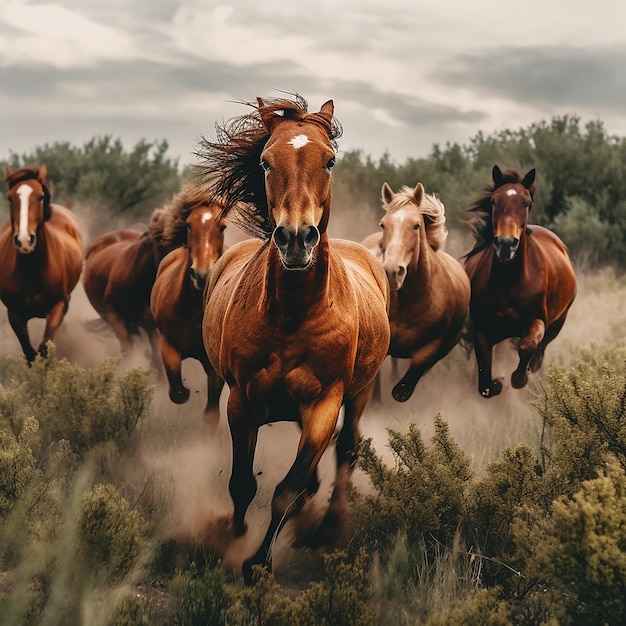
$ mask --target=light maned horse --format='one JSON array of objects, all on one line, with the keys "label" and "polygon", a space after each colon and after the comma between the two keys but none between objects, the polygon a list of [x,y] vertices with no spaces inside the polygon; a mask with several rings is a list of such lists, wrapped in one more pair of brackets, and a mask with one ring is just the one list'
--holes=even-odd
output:
[{"label": "light maned horse", "polygon": [[193,358],[201,363],[207,376],[207,402],[204,412],[207,423],[214,427],[219,419],[219,401],[224,382],[215,371],[208,360],[202,341],[203,293],[210,270],[223,252],[225,224],[221,220],[221,204],[209,202],[204,193],[202,202],[180,205],[179,217],[170,221],[164,234],[165,238],[174,241],[179,239],[182,245],[167,254],[161,262],[152,289],[150,301],[151,311],[159,332],[161,356],[169,386],[169,396],[172,402],[179,404],[188,402],[190,391],[183,383],[181,373],[182,359]]},{"label": "light maned horse", "polygon": [[[150,296],[159,265],[166,254],[182,244],[184,237],[179,231],[186,231],[186,224],[179,219],[180,213],[206,201],[206,195],[199,193],[195,186],[185,185],[165,206],[153,211],[147,232],[130,229],[120,229],[104,233],[92,241],[86,252],[83,276],[83,284],[88,300],[103,320],[109,324],[118,340],[123,355],[130,355],[135,347],[133,339],[139,336],[141,328],[146,332],[151,348],[152,367],[159,373],[162,369],[156,326],[150,308]],[[178,228],[169,227],[170,222],[177,224]]]},{"label": "light maned horse", "polygon": [[342,519],[346,490],[356,458],[359,435],[358,425],[389,345],[388,284],[384,271],[373,255],[357,242],[329,238],[327,229],[331,207],[332,170],[336,157],[334,141],[341,131],[330,100],[316,113],[308,113],[305,100],[296,94],[296,99],[258,100],[258,109],[219,128],[217,142],[202,141],[200,153],[208,173],[220,176],[213,190],[225,200],[224,212],[249,233],[260,237],[235,244],[215,263],[207,290],[202,333],[209,360],[229,386],[228,418],[233,448],[233,463],[229,489],[234,505],[233,530],[238,536],[246,532],[245,514],[258,488],[252,468],[259,427],[275,421],[295,421],[302,427],[296,459],[272,497],[270,524],[257,551],[242,564],[244,580],[251,582],[253,564],[271,565],[274,541],[286,521],[299,511],[307,498],[318,490],[317,465],[333,438],[342,404],[345,417],[336,441],[336,480],[330,505],[315,538],[321,543],[336,537],[338,517]]},{"label": "light maned horse", "polygon": [[470,312],[474,347],[478,368],[478,390],[483,397],[490,398],[501,393],[503,378],[492,378],[492,349],[497,343],[510,338],[518,339],[519,364],[511,376],[511,385],[519,390],[527,384],[529,373],[537,371],[542,363],[546,347],[560,332],[576,294],[576,279],[566,246],[553,232],[541,226],[528,224],[529,212],[532,208],[535,185],[535,168],[524,174],[514,170],[502,171],[496,164],[492,171],[493,185],[487,186],[486,193],[469,208],[475,215],[471,224],[477,245],[466,255],[465,266],[472,285]]},{"label": "light maned horse", "polygon": [[[410,359],[408,370],[391,391],[395,401],[403,402],[409,399],[422,376],[458,343],[469,313],[470,283],[461,263],[443,250],[447,236],[444,205],[436,196],[425,193],[421,182],[412,188],[406,186],[396,194],[386,182],[381,186],[384,215],[380,223],[382,231],[368,236],[362,243],[372,251],[384,267],[390,284],[391,294],[389,318],[391,330],[389,354],[392,358]],[[375,391],[375,398],[380,401],[380,376]]]},{"label": "light maned horse", "polygon": [[75,216],[68,208],[52,203],[46,181],[47,167],[43,165],[39,167],[25,167],[13,171],[7,166],[6,171],[10,217],[0,231],[0,300],[7,306],[9,322],[18,339],[25,357],[31,363],[37,354],[31,343],[27,326],[32,318],[46,318],[45,327],[42,341],[37,350],[43,356],[47,355],[46,343],[53,340],[68,310],[71,293],[79,280],[83,264],[83,245],[81,232]]}]

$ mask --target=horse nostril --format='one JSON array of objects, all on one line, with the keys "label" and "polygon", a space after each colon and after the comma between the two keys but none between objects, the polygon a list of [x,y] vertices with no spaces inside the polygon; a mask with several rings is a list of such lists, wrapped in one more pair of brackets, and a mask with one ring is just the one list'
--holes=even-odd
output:
[{"label": "horse nostril", "polygon": [[288,246],[289,240],[289,235],[287,230],[285,227],[279,226],[274,231],[273,238],[276,245],[280,248],[284,248]]},{"label": "horse nostril", "polygon": [[304,237],[304,244],[309,247],[314,247],[319,242],[320,238],[319,230],[314,226],[309,226],[306,233]]},{"label": "horse nostril", "polygon": [[14,245],[18,248],[22,247],[21,246],[21,242],[19,239],[17,235],[15,235],[13,239],[14,241]]},{"label": "horse nostril", "polygon": [[195,269],[192,267],[190,267],[189,271],[189,275],[192,280],[196,280],[196,278],[197,278]]}]

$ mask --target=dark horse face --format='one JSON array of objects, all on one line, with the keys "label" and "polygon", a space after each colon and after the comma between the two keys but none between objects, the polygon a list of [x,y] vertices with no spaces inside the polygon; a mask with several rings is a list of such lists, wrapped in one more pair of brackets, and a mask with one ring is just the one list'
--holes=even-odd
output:
[{"label": "dark horse face", "polygon": [[332,168],[335,163],[335,153],[328,131],[319,120],[330,126],[333,114],[333,102],[329,101],[323,105],[318,113],[308,115],[301,119],[291,119],[287,113],[283,116],[270,111],[265,113],[261,100],[259,110],[270,135],[261,155],[260,165],[264,172],[269,219],[273,228],[272,241],[278,250],[283,267],[288,270],[306,270],[312,265],[315,249],[327,225],[331,199]]},{"label": "dark horse face", "polygon": [[13,230],[13,242],[18,252],[22,254],[29,254],[34,251],[37,243],[37,233],[40,227],[50,216],[50,195],[46,186],[47,169],[45,165],[38,168],[25,168],[13,171],[6,165],[6,173],[9,190],[8,194],[10,217]]},{"label": "dark horse face", "polygon": [[495,165],[493,169],[494,189],[491,197],[492,213],[493,246],[497,259],[502,262],[509,262],[514,259],[519,249],[521,239],[527,228],[529,211],[532,206],[532,199],[531,190],[535,177],[535,169],[531,169],[519,183],[506,182],[499,167]]}]

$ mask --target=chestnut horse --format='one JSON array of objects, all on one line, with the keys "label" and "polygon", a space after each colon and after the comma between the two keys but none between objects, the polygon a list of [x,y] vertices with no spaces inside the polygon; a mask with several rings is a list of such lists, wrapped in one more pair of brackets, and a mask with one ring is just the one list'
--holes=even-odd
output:
[{"label": "chestnut horse", "polygon": [[10,217],[0,231],[0,299],[6,305],[10,324],[18,339],[26,359],[31,363],[37,354],[30,341],[27,325],[32,318],[45,318],[45,330],[38,352],[45,357],[47,353],[46,343],[53,340],[68,310],[71,293],[79,280],[83,264],[83,245],[81,232],[74,214],[67,208],[51,202],[50,193],[46,185],[47,167],[43,165],[39,167],[25,167],[13,171],[7,165],[6,170]]},{"label": "chestnut horse", "polygon": [[184,243],[179,231],[167,226],[172,219],[178,224],[181,210],[190,210],[192,206],[203,203],[206,199],[193,185],[186,185],[163,207],[153,211],[147,232],[130,229],[120,229],[104,233],[92,241],[86,252],[83,276],[83,284],[88,300],[102,319],[110,325],[119,342],[122,354],[131,355],[134,346],[133,337],[138,337],[141,328],[146,332],[151,348],[152,365],[156,372],[162,372],[156,325],[150,310],[150,295],[159,264],[166,254]]},{"label": "chestnut horse", "polygon": [[508,338],[518,339],[519,364],[511,376],[511,385],[518,390],[527,384],[529,373],[537,371],[541,366],[546,347],[560,332],[576,294],[576,279],[566,246],[553,232],[541,226],[528,224],[529,212],[532,207],[534,194],[535,168],[524,175],[516,170],[502,171],[496,164],[492,170],[493,185],[487,186],[486,193],[469,208],[475,215],[471,226],[477,245],[466,255],[465,268],[471,281],[472,291],[470,315],[474,347],[478,368],[478,389],[482,397],[489,398],[501,393],[503,378],[492,378],[492,354],[494,345]]},{"label": "chestnut horse", "polygon": [[314,538],[321,544],[337,537],[337,521],[346,521],[340,516],[360,440],[358,424],[389,346],[388,283],[383,268],[367,249],[354,241],[330,239],[327,230],[331,206],[332,170],[336,160],[335,141],[342,129],[333,116],[333,101],[326,102],[316,114],[307,112],[307,102],[296,93],[296,99],[257,100],[258,107],[251,114],[237,118],[218,130],[217,142],[202,141],[200,154],[210,175],[220,176],[212,189],[225,200],[224,215],[232,218],[249,234],[261,238],[244,240],[228,249],[214,266],[205,296],[203,339],[209,360],[229,386],[228,419],[232,440],[233,462],[229,488],[234,505],[233,528],[238,536],[246,532],[245,514],[258,488],[252,468],[259,427],[270,422],[293,421],[301,426],[301,435],[294,463],[273,494],[269,527],[257,551],[242,564],[244,581],[251,582],[253,564],[271,565],[274,541],[287,519],[295,515],[319,486],[316,466],[335,435],[340,409],[344,406],[344,419],[336,441],[336,481],[328,510]]},{"label": "chestnut horse", "polygon": [[206,421],[212,426],[216,426],[219,416],[219,401],[223,383],[209,362],[202,342],[203,292],[210,270],[223,252],[225,224],[220,220],[221,204],[209,202],[205,199],[201,203],[181,205],[177,220],[172,219],[164,236],[173,241],[179,238],[182,245],[166,255],[160,264],[152,290],[150,301],[151,311],[160,335],[160,353],[169,385],[169,396],[172,402],[179,404],[188,402],[190,390],[184,386],[181,375],[182,359],[193,358],[201,363],[207,376],[207,402],[204,413]]},{"label": "chestnut horse", "polygon": [[[435,195],[425,194],[423,185],[419,183],[413,189],[406,186],[396,194],[385,181],[382,187],[382,195],[384,215],[380,223],[382,231],[368,236],[362,243],[371,250],[383,265],[391,287],[390,314],[391,340],[388,353],[393,358],[411,359],[408,370],[392,390],[392,396],[396,401],[403,402],[409,399],[422,376],[436,363],[448,354],[459,341],[469,313],[470,283],[461,263],[443,250],[446,241],[445,206]],[[378,379],[374,397],[380,401],[380,380]]]}]

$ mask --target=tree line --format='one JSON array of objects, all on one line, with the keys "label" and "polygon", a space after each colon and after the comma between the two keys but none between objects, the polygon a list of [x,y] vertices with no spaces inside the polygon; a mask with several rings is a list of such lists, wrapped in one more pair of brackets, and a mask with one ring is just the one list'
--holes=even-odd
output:
[{"label": "tree line", "polygon": [[[576,263],[594,266],[610,264],[622,268],[626,263],[626,138],[609,134],[600,119],[583,124],[576,115],[567,115],[538,122],[517,130],[505,130],[486,135],[480,131],[466,143],[435,144],[427,157],[407,159],[398,164],[388,152],[377,160],[359,150],[340,152],[334,176],[334,201],[337,213],[354,226],[354,239],[359,240],[377,227],[381,212],[380,191],[385,180],[396,190],[422,182],[427,192],[436,194],[446,205],[448,227],[451,231],[466,232],[467,207],[491,181],[491,170],[494,164],[528,170],[534,167],[537,171],[536,195],[530,221],[552,228],[567,244]],[[143,140],[127,151],[118,138],[95,137],[80,147],[64,142],[46,144],[23,154],[11,153],[6,163],[14,169],[23,165],[47,164],[54,200],[60,203],[88,205],[103,226],[112,222],[146,220],[153,209],[164,204],[197,169],[196,165],[180,166],[179,161],[166,155],[169,147],[167,140],[151,142]],[[6,192],[6,182],[2,179],[0,186]]]}]

